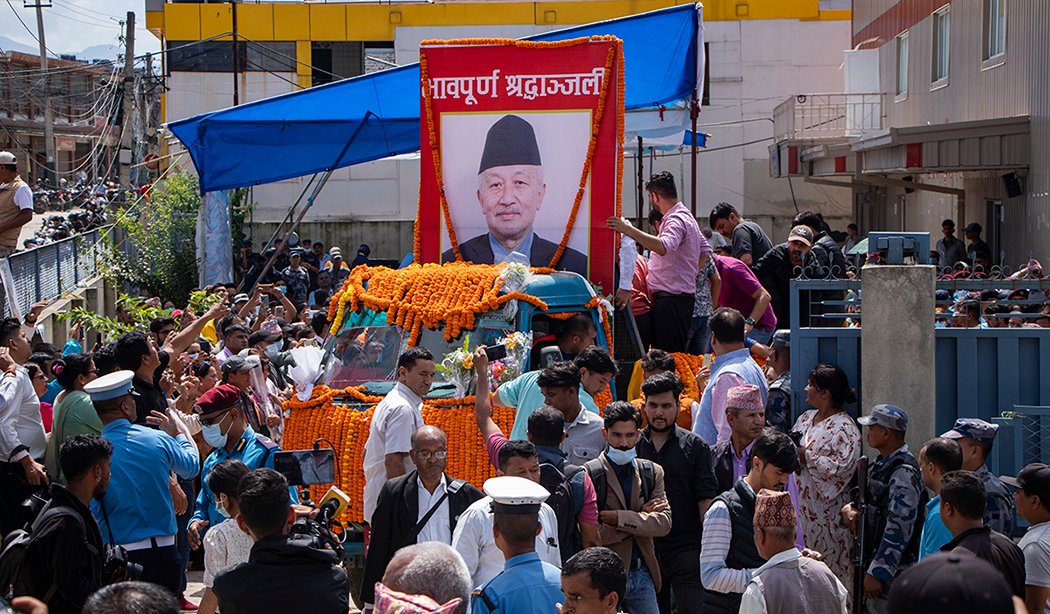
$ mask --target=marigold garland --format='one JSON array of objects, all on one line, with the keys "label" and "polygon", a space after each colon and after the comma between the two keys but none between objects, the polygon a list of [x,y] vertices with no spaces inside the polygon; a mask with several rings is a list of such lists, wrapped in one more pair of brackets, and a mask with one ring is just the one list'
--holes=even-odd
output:
[{"label": "marigold garland", "polygon": [[[616,129],[617,159],[614,215],[618,217],[622,214],[623,140],[625,128],[624,97],[625,91],[624,74],[623,41],[614,36],[603,35],[549,42],[494,38],[477,38],[442,40],[423,40],[420,47],[431,46],[495,45],[531,49],[566,48],[594,42],[614,42],[606,57],[605,74],[611,76],[615,64],[617,79],[617,125]],[[420,52],[421,89],[424,101],[424,117],[427,127],[429,144],[432,156],[441,214],[447,228],[452,250],[457,262],[463,259],[453,225],[445,191],[440,148],[438,144],[432,105],[433,101],[429,85],[430,79],[428,59],[425,53]],[[591,135],[576,195],[563,236],[548,266],[552,268],[556,266],[567,247],[591,172],[602,118],[604,114],[609,88],[609,78],[604,78],[598,99],[597,108],[592,117]],[[421,231],[419,222],[423,202],[420,196],[417,201],[417,221],[414,227],[414,248],[417,261],[421,260]],[[619,236],[615,235],[614,250],[619,248]]]},{"label": "marigold garland", "polygon": [[[362,388],[352,387],[339,390],[318,385],[309,400],[302,402],[294,398],[283,405],[291,412],[286,422],[283,444],[284,449],[309,449],[320,437],[328,440],[335,446],[337,461],[335,485],[350,497],[351,503],[339,519],[345,522],[361,522],[363,518],[364,475],[363,470],[364,450],[374,409],[383,398],[365,394]],[[496,475],[472,415],[474,397],[459,399],[437,399],[424,401],[423,415],[425,423],[440,427],[447,435],[448,446],[447,473],[453,477],[466,480],[480,488],[485,480]],[[515,409],[494,407],[493,419],[506,434],[512,431]],[[323,496],[329,485],[310,486],[311,499],[317,501]],[[351,403],[338,405],[335,401],[341,397],[349,397]]]},{"label": "marigold garland", "polygon": [[[416,345],[423,327],[436,330],[444,326],[444,338],[450,341],[459,337],[463,332],[473,330],[477,315],[503,307],[510,300],[520,300],[531,304],[545,312],[547,304],[536,297],[520,292],[501,293],[503,280],[500,275],[505,265],[476,265],[463,262],[453,262],[441,265],[430,263],[423,265],[415,264],[403,269],[392,269],[362,265],[354,269],[342,288],[331,300],[329,313],[332,318],[331,335],[338,332],[348,308],[356,310],[364,307],[387,314],[387,324],[398,326],[409,333],[409,345]],[[549,269],[532,269],[539,274]]]}]

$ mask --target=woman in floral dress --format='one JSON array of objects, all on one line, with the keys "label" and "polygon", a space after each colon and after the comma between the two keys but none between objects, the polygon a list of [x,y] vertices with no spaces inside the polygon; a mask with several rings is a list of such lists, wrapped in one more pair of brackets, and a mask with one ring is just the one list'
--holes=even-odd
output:
[{"label": "woman in floral dress", "polygon": [[804,413],[797,421],[792,430],[801,434],[799,453],[802,466],[799,475],[799,516],[806,546],[821,553],[825,562],[846,587],[850,586],[850,554],[852,538],[848,530],[840,521],[840,510],[849,500],[849,486],[861,453],[861,433],[853,418],[843,411],[843,404],[856,402],[856,397],[844,372],[837,366],[822,364],[815,367],[805,388],[807,404],[815,408]]}]

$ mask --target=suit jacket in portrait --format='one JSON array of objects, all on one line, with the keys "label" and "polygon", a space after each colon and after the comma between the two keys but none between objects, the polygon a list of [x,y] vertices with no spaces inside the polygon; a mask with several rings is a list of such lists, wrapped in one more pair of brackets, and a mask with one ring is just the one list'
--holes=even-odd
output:
[{"label": "suit jacket in portrait", "polygon": [[[388,564],[398,549],[416,543],[415,536],[409,534],[418,522],[420,512],[418,500],[418,472],[414,470],[406,474],[386,481],[379,495],[371,526],[371,533],[364,567],[361,591],[361,600],[366,603],[374,603],[374,584],[381,580]],[[448,495],[450,534],[454,531],[459,517],[470,505],[484,496],[480,491],[468,483],[464,483],[457,491]],[[446,474],[445,478],[449,485],[454,479]]]},{"label": "suit jacket in portrait", "polygon": [[[489,240],[489,235],[485,233],[460,244],[460,252],[465,260],[478,264],[494,264],[494,255]],[[533,239],[530,257],[530,262],[533,267],[548,267],[552,258],[557,250],[558,244],[544,239],[533,233]],[[554,269],[575,272],[587,278],[587,257],[578,251],[567,247]],[[454,252],[450,249],[443,252],[442,261],[446,262],[455,260]]]}]

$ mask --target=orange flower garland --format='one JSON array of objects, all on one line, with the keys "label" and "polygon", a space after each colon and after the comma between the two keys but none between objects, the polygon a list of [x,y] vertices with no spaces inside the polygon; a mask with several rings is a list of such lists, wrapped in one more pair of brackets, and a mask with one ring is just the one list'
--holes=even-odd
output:
[{"label": "orange flower garland", "polygon": [[[623,137],[625,129],[624,96],[625,91],[624,74],[623,41],[613,36],[592,36],[553,42],[525,41],[511,39],[489,38],[441,40],[423,40],[420,46],[453,45],[497,45],[531,49],[565,48],[595,42],[610,41],[615,43],[606,56],[605,75],[612,74],[615,63],[617,78],[617,155],[615,216],[622,215]],[[431,94],[428,61],[426,54],[421,52],[420,57],[421,88],[424,101],[424,117],[428,132],[428,139],[433,161],[439,199],[439,207],[448,232],[451,246],[457,262],[463,259],[453,225],[445,191],[440,149],[437,140]],[[552,268],[556,266],[567,247],[591,172],[601,122],[608,97],[609,79],[603,79],[596,110],[593,115],[591,135],[576,195],[563,236],[548,266]],[[421,242],[419,220],[423,203],[420,197],[417,201],[417,219],[414,229],[414,246],[416,258],[420,259]],[[615,241],[618,250],[619,238],[616,234]]]},{"label": "orange flower garland", "polygon": [[[353,387],[337,390],[318,385],[314,390],[312,398],[302,403],[294,398],[283,405],[290,410],[282,443],[284,449],[310,449],[319,438],[327,439],[335,448],[337,461],[335,485],[350,497],[350,505],[339,519],[345,522],[361,522],[363,518],[364,475],[363,470],[364,450],[374,409],[382,397],[366,395],[361,388]],[[448,445],[447,473],[453,477],[466,480],[480,488],[486,479],[495,476],[495,471],[488,459],[488,455],[472,415],[474,397],[458,399],[425,400],[423,411],[424,422],[441,428],[447,435]],[[512,430],[515,409],[496,406],[492,417],[506,434]],[[310,486],[311,500],[318,501],[328,489],[329,485]],[[335,404],[338,397],[350,397],[351,404]]]},{"label": "orange flower garland", "polygon": [[[342,289],[331,300],[329,313],[332,320],[331,334],[337,333],[343,321],[347,308],[358,309],[365,307],[387,314],[387,324],[398,326],[409,332],[409,345],[415,345],[424,326],[435,331],[443,326],[445,339],[451,341],[466,331],[474,330],[476,317],[480,314],[500,308],[511,300],[522,300],[546,312],[547,306],[541,299],[519,292],[500,294],[503,282],[500,275],[505,265],[476,265],[463,262],[443,264],[411,265],[404,269],[392,269],[362,265],[354,269]],[[534,272],[543,273],[549,269],[533,269]]]}]

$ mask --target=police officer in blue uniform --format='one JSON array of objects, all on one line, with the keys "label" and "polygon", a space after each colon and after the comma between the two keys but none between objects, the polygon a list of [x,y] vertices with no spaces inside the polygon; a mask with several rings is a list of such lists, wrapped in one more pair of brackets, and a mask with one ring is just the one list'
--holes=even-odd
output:
[{"label": "police officer in blue uniform", "polygon": [[188,529],[189,541],[194,548],[199,548],[205,528],[219,523],[226,519],[216,506],[214,497],[207,483],[207,476],[215,465],[226,460],[240,460],[251,470],[274,467],[274,453],[279,451],[278,445],[267,437],[255,432],[248,423],[240,392],[237,387],[230,384],[223,384],[206,391],[193,407],[194,413],[198,415],[204,440],[214,448],[203,463],[201,488],[196,501],[196,508]]},{"label": "police officer in blue uniform", "polygon": [[169,471],[184,479],[191,479],[197,475],[199,468],[198,452],[190,437],[187,427],[170,412],[153,411],[146,421],[160,429],[131,423],[136,419],[136,402],[132,393],[134,372],[126,369],[100,377],[85,386],[103,425],[101,435],[112,444],[111,479],[103,499],[92,501],[91,509],[106,544],[122,546],[127,552],[128,561],[143,566],[142,580],[162,585],[177,595],[183,573],[176,552],[176,521],[169,483]]},{"label": "police officer in blue uniform", "polygon": [[471,611],[475,614],[531,614],[545,614],[557,611],[557,604],[564,601],[559,568],[540,560],[535,550],[535,539],[540,530],[538,515],[542,504],[550,493],[537,483],[523,478],[506,476],[489,479],[484,484],[484,492],[491,497],[494,523],[493,532],[496,544],[506,558],[505,570],[472,594]]},{"label": "police officer in blue uniform", "polygon": [[1008,536],[1012,534],[1015,511],[1014,499],[1004,483],[989,470],[986,462],[991,453],[999,425],[975,418],[961,418],[956,420],[952,429],[940,436],[958,441],[963,451],[963,470],[975,472],[985,487],[987,498],[987,504],[983,522],[994,530]]}]

